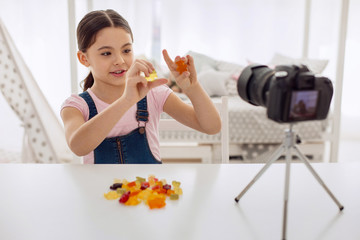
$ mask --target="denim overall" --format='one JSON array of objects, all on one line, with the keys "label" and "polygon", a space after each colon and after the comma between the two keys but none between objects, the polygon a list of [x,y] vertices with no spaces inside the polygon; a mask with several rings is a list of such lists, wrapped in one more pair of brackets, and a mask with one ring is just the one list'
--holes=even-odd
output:
[{"label": "denim overall", "polygon": [[[137,108],[136,117],[139,127],[126,135],[109,138],[105,138],[103,142],[94,150],[94,163],[97,164],[161,164],[161,162],[155,159],[150,150],[146,135],[145,127],[148,120],[147,101],[146,96],[137,103]],[[86,102],[89,108],[89,120],[98,113],[94,101],[87,91],[79,94]],[[144,122],[145,126],[140,126],[140,121]]]}]

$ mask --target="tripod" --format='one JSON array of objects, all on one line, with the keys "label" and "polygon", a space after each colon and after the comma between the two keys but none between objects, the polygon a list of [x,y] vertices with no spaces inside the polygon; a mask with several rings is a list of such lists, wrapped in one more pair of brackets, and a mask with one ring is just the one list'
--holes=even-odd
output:
[{"label": "tripod", "polygon": [[312,167],[306,156],[300,152],[298,148],[295,145],[296,136],[292,129],[293,124],[290,124],[290,128],[285,131],[285,138],[283,142],[278,149],[273,152],[268,161],[265,165],[257,174],[252,180],[235,199],[237,203],[241,198],[250,188],[261,176],[268,168],[274,162],[280,157],[283,152],[285,152],[286,162],[285,185],[284,197],[283,220],[282,239],[286,240],[287,215],[287,210],[289,191],[290,164],[291,162],[291,150],[293,149],[297,157],[305,164],[308,169],[320,184],[326,191],[334,201],[339,208],[341,212],[344,208],[336,198],[331,192]]}]

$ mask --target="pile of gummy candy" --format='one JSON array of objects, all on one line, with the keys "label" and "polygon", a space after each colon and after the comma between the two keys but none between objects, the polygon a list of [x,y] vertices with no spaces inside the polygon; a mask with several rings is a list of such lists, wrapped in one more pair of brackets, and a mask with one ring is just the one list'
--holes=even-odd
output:
[{"label": "pile of gummy candy", "polygon": [[176,181],[172,181],[172,185],[168,184],[165,179],[159,180],[153,175],[149,175],[147,182],[146,179],[141,177],[136,177],[136,181],[129,182],[125,179],[121,180],[119,179],[115,179],[113,185],[110,186],[110,190],[108,193],[104,193],[104,197],[109,200],[114,200],[119,199],[120,204],[131,205],[137,205],[143,202],[148,205],[150,209],[159,208],[163,208],[166,204],[166,198],[168,197],[172,200],[178,200],[180,195],[182,195],[182,190],[180,187],[181,183]]}]

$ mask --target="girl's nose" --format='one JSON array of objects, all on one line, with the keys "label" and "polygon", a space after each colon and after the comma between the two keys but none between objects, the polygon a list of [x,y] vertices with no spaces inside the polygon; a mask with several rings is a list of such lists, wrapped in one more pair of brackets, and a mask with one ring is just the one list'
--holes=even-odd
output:
[{"label": "girl's nose", "polygon": [[120,65],[125,62],[124,59],[121,54],[117,54],[116,57],[115,62],[114,60],[114,65]]}]

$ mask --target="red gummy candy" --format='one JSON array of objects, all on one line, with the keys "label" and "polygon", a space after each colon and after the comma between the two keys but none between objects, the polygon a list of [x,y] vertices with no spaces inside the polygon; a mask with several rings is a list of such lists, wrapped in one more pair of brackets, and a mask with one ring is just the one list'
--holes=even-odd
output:
[{"label": "red gummy candy", "polygon": [[129,191],[125,193],[124,193],[119,200],[120,203],[126,203],[128,200],[130,196],[130,191]]},{"label": "red gummy candy", "polygon": [[142,182],[141,185],[141,190],[145,190],[146,188],[150,187],[150,186],[149,182]]},{"label": "red gummy candy", "polygon": [[167,184],[166,184],[162,187],[167,190],[171,189],[171,185]]},{"label": "red gummy candy", "polygon": [[160,186],[158,185],[156,185],[152,187],[152,190],[160,189]]},{"label": "red gummy candy", "polygon": [[186,71],[187,71],[187,66],[183,60],[179,60],[175,62],[177,65],[176,71],[177,71],[181,74]]}]

